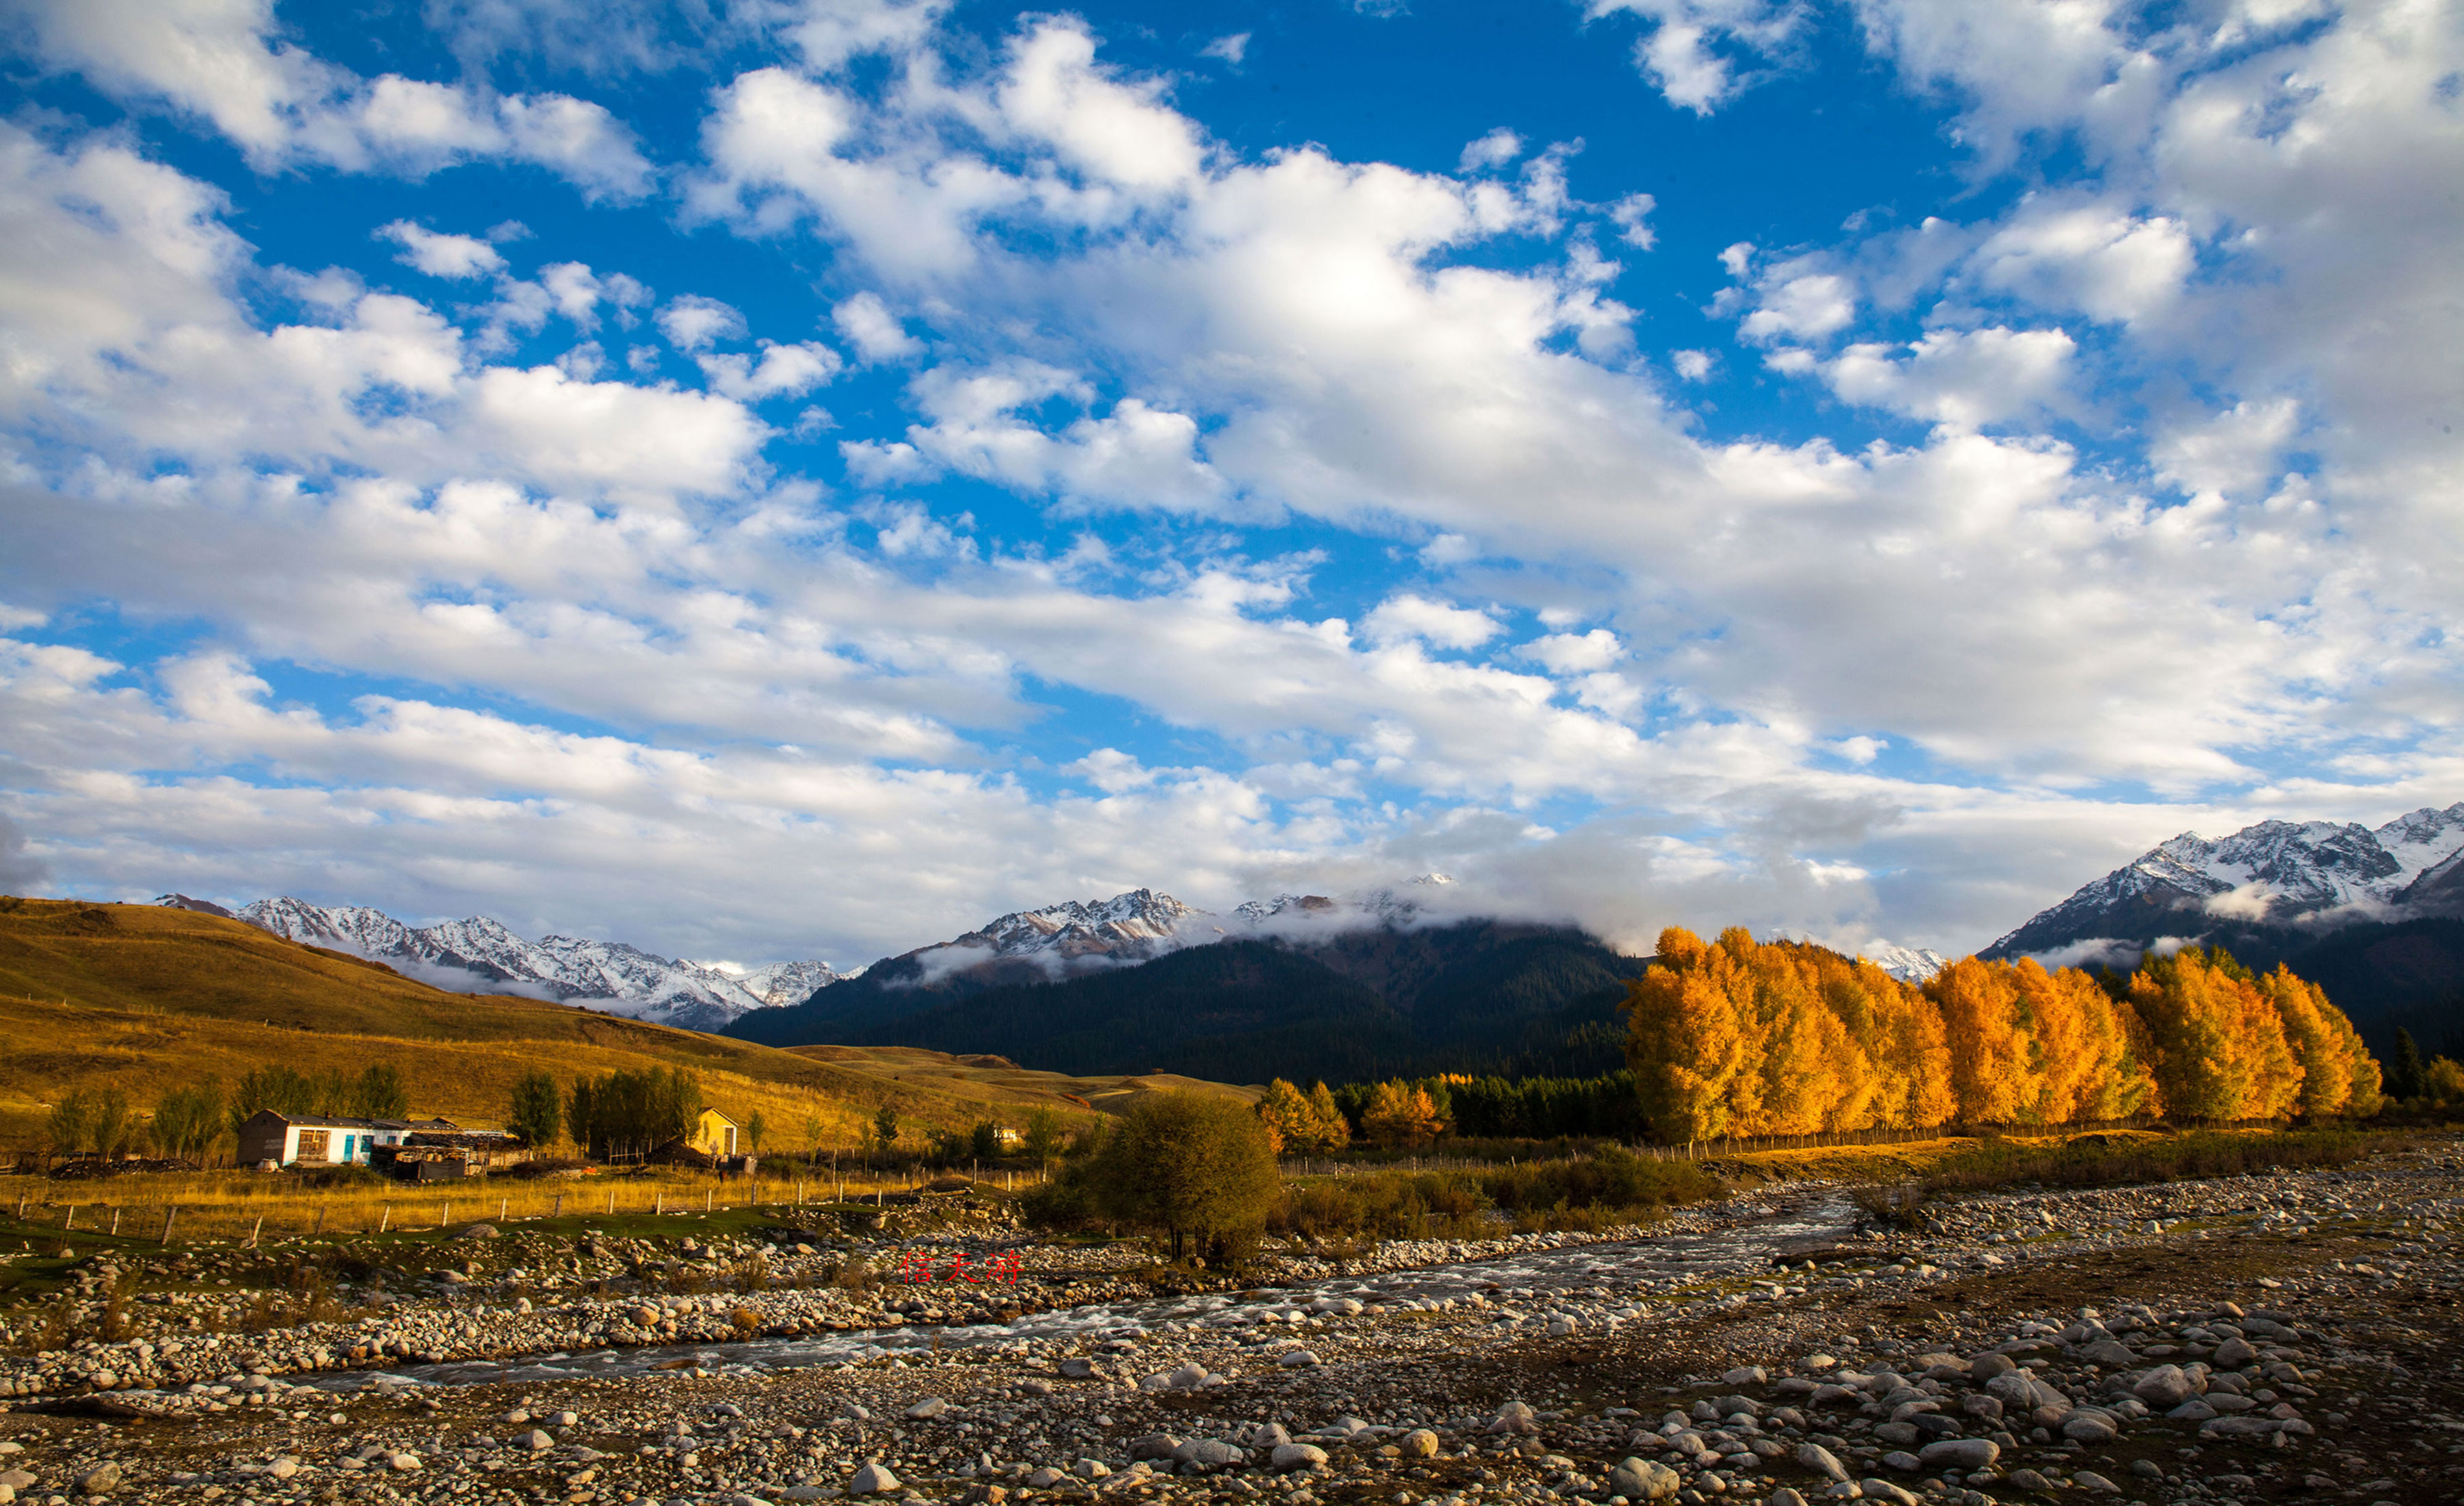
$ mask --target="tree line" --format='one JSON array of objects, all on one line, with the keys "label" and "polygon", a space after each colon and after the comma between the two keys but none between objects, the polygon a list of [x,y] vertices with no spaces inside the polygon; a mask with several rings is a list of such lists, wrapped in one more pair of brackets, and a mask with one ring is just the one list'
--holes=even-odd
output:
[{"label": "tree line", "polygon": [[2347,1019],[2313,986],[2281,967],[2258,976],[2223,952],[2189,947],[2123,974],[1967,958],[1916,986],[1865,963],[1807,942],[1758,942],[1740,927],[1708,943],[1679,927],[1661,933],[1657,963],[1630,986],[1628,1048],[1643,1119],[1663,1141],[1941,1124],[2041,1125],[2159,1115],[2211,1120],[2375,1114],[2382,1103],[2380,1070]]},{"label": "tree line", "polygon": [[403,1118],[408,1112],[408,1089],[400,1070],[387,1063],[375,1063],[353,1074],[337,1070],[309,1074],[280,1064],[253,1070],[227,1090],[217,1076],[209,1074],[170,1088],[157,1098],[150,1119],[140,1118],[125,1090],[105,1087],[77,1089],[62,1096],[51,1108],[46,1126],[47,1139],[55,1154],[121,1157],[147,1147],[167,1158],[199,1161],[258,1112],[361,1118]]}]

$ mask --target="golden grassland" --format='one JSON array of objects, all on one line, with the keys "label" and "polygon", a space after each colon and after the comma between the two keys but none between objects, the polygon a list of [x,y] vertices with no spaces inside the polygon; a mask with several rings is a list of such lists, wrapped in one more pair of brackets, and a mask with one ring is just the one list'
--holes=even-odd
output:
[{"label": "golden grassland", "polygon": [[[797,1208],[901,1193],[936,1175],[923,1167],[867,1167],[844,1152],[836,1160],[773,1159],[759,1179],[724,1178],[675,1166],[562,1178],[483,1177],[430,1184],[393,1183],[371,1178],[320,1187],[294,1173],[271,1175],[249,1171],[128,1174],[96,1181],[56,1182],[32,1177],[0,1179],[0,1227],[27,1245],[116,1239],[149,1244],[163,1237],[168,1209],[173,1242],[375,1233],[407,1235],[465,1228],[473,1223],[563,1218],[633,1223],[648,1215],[681,1217],[760,1208],[792,1218]],[[978,1181],[1003,1191],[1041,1180],[1030,1168],[980,1171]]]},{"label": "golden grassland", "polygon": [[962,1130],[986,1118],[1015,1124],[1037,1106],[1082,1118],[1164,1086],[1243,1093],[1180,1078],[1081,1078],[1023,1070],[1001,1059],[904,1050],[817,1047],[784,1051],[514,996],[450,994],[357,957],[291,942],[234,919],[153,906],[0,897],[0,1145],[36,1146],[49,1104],[76,1088],[119,1088],[142,1113],[167,1089],[210,1074],[227,1081],[275,1063],[311,1074],[391,1063],[405,1075],[413,1109],[474,1126],[502,1126],[516,1079],[538,1067],[564,1081],[584,1074],[674,1066],[698,1074],[711,1103],[742,1124],[758,1112],[768,1126],[767,1151],[854,1147],[860,1127],[887,1105],[910,1127],[901,1148],[918,1145],[933,1129]]},{"label": "golden grassland", "polygon": [[[2079,1142],[2104,1144],[2123,1142],[2161,1143],[2169,1138],[2166,1133],[2141,1130],[2069,1131],[2050,1130],[2044,1133],[2003,1136],[1991,1141],[1972,1136],[1947,1135],[1938,1139],[1899,1143],[1767,1149],[1720,1158],[1724,1164],[1735,1165],[1749,1175],[1776,1180],[1817,1180],[1856,1184],[1903,1182],[1926,1178],[1993,1143],[2050,1150]],[[2266,1134],[2261,1129],[2242,1133]]]}]

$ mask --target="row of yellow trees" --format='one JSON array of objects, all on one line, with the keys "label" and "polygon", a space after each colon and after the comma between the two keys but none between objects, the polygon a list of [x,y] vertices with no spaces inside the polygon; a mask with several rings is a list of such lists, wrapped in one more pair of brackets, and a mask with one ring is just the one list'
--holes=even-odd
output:
[{"label": "row of yellow trees", "polygon": [[2376,1113],[2381,1073],[2347,1019],[2316,987],[2281,967],[2264,977],[2193,947],[2145,963],[2112,992],[2081,970],[1966,959],[1916,987],[1866,963],[1806,942],[1758,942],[1742,927],[1724,932],[1715,943],[1675,927],[1661,934],[1658,963],[1630,986],[1628,1048],[1648,1121],[1668,1141],[1943,1124],[2045,1125],[2164,1114],[2201,1120]]}]

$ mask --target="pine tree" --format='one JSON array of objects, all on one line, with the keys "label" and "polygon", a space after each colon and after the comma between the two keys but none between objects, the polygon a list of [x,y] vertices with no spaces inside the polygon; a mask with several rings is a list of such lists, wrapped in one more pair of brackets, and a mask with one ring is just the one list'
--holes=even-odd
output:
[{"label": "pine tree", "polygon": [[2399,1100],[2410,1100],[2423,1097],[2425,1090],[2425,1064],[2414,1040],[2408,1030],[2400,1028],[2396,1030],[2394,1053],[2386,1075],[2386,1088],[2389,1096]]}]

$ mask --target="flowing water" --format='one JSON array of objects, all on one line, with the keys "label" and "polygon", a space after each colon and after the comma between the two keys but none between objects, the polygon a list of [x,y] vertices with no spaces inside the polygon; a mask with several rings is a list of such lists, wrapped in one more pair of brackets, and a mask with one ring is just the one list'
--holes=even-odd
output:
[{"label": "flowing water", "polygon": [[326,1389],[356,1390],[374,1384],[455,1385],[631,1375],[687,1368],[744,1372],[844,1364],[889,1356],[975,1349],[1022,1350],[1040,1340],[1068,1340],[1089,1343],[1174,1328],[1293,1329],[1291,1315],[1320,1298],[1353,1298],[1365,1304],[1434,1303],[1482,1293],[1528,1310],[1595,1287],[1694,1279],[1768,1271],[1776,1257],[1832,1244],[1846,1232],[1856,1213],[1842,1197],[1817,1193],[1760,1202],[1734,1222],[1707,1229],[1526,1251],[1238,1295],[1215,1294],[1054,1309],[1003,1324],[906,1326],[734,1342],[648,1346],[425,1365],[302,1378]]}]

